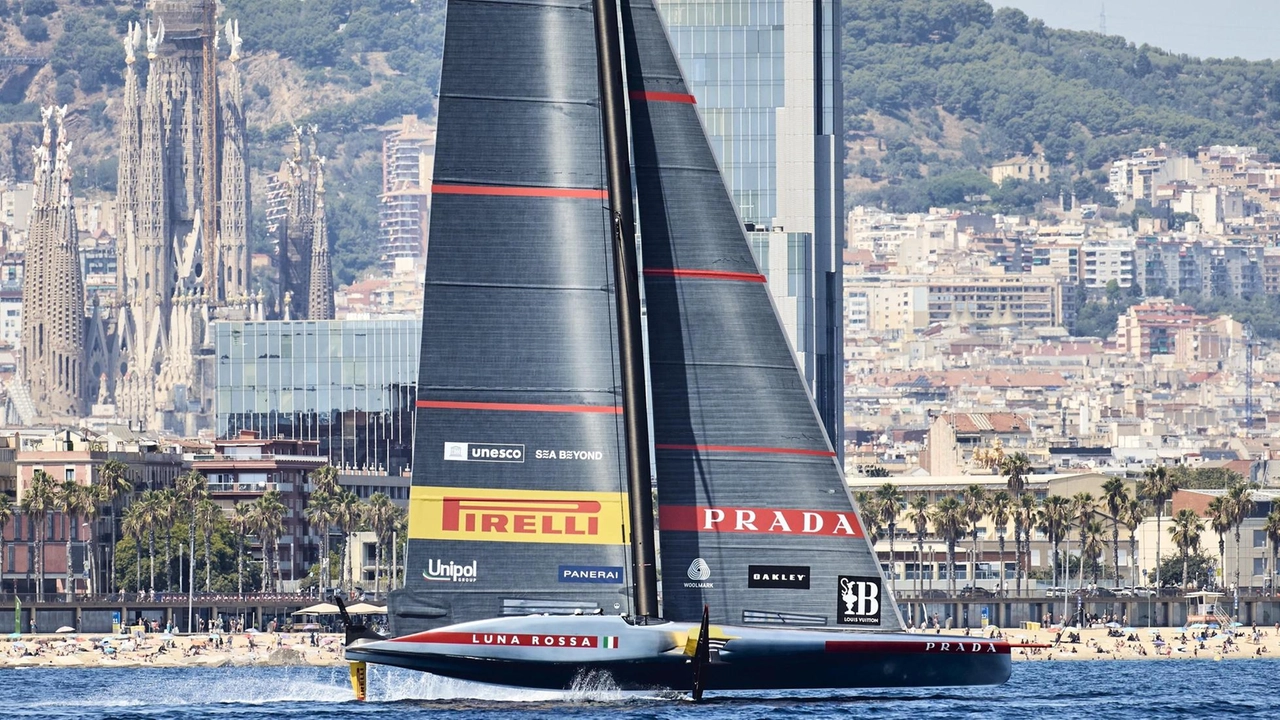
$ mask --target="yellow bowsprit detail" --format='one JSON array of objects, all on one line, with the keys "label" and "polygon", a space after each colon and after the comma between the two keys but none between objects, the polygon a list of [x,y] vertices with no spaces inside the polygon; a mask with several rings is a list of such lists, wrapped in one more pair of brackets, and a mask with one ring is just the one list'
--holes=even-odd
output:
[{"label": "yellow bowsprit detail", "polygon": [[412,487],[409,514],[409,535],[413,539],[579,544],[624,544],[625,524],[626,493],[606,492],[508,490],[439,487]]},{"label": "yellow bowsprit detail", "polygon": [[361,701],[365,701],[367,697],[367,666],[365,662],[351,662],[349,665],[351,681],[356,700]]}]

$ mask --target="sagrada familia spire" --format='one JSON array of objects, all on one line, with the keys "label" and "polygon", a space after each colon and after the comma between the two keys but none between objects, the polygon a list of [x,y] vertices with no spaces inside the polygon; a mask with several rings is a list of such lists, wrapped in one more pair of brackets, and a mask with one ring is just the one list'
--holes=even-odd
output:
[{"label": "sagrada familia spire", "polygon": [[125,40],[125,86],[119,143],[118,209],[120,214],[117,274],[121,295],[114,320],[113,356],[104,396],[114,402],[118,414],[145,427],[193,432],[205,424],[212,411],[214,373],[209,323],[216,318],[261,317],[261,298],[251,295],[248,244],[249,200],[238,25],[228,21],[224,34],[230,47],[229,70],[221,80],[216,73],[219,32],[213,21],[213,0],[152,2],[155,25],[148,21],[145,34],[148,71],[144,88],[137,74],[135,52],[143,36],[141,25],[131,25]]},{"label": "sagrada familia spire", "polygon": [[[315,153],[315,128],[304,160],[299,131],[290,172],[291,201],[280,261],[283,307],[267,308],[263,291],[253,291],[249,250],[250,201],[239,26],[229,20],[221,30],[215,22],[217,0],[150,0],[151,22],[130,25],[124,39],[126,65],[119,131],[117,299],[109,308],[86,308],[70,194],[69,143],[62,126],[65,109],[45,110],[44,142],[36,150],[36,209],[28,242],[23,297],[22,375],[27,396],[18,415],[31,419],[83,416],[90,404],[142,428],[191,434],[211,424],[217,371],[210,324],[219,319],[261,319],[268,315],[320,319],[333,318],[333,292],[323,200],[323,159]],[[148,62],[145,83],[138,74],[136,53],[144,39]],[[223,37],[230,47],[225,63],[220,63],[218,49]]]},{"label": "sagrada familia spire", "polygon": [[278,264],[281,282],[281,295],[278,315],[286,319],[334,319],[333,286],[324,203],[324,168],[326,160],[316,152],[316,126],[308,128],[295,127],[292,156],[283,161],[277,176],[286,189],[285,215],[278,229]]},{"label": "sagrada familia spire", "polygon": [[25,251],[21,337],[21,373],[30,401],[40,419],[69,419],[83,415],[89,388],[97,385],[87,366],[84,290],[78,246],[79,241],[71,190],[72,171],[69,164],[71,144],[64,127],[66,111],[64,107],[42,109],[43,141],[35,149],[35,175],[32,217]]}]

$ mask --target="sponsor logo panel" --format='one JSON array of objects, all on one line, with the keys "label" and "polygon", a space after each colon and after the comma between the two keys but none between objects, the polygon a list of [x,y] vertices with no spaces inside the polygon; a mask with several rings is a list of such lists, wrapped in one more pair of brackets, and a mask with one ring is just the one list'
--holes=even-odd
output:
[{"label": "sponsor logo panel", "polygon": [[482,488],[412,487],[410,496],[409,529],[411,539],[458,540],[608,545],[624,543],[626,493],[488,489]]},{"label": "sponsor logo panel", "polygon": [[712,571],[708,563],[703,558],[699,557],[692,561],[686,572],[686,576],[689,581],[684,583],[684,587],[697,589],[714,588],[714,583],[710,581],[712,576]]},{"label": "sponsor logo panel", "polygon": [[825,651],[829,653],[874,653],[878,655],[884,655],[908,653],[962,653],[1009,654],[1010,646],[1005,642],[973,641],[960,638],[953,638],[947,641],[935,640],[913,642],[846,640],[830,640],[825,643]]},{"label": "sponsor logo panel", "polygon": [[436,559],[428,559],[427,566],[422,573],[423,580],[441,582],[466,582],[473,583],[478,580],[478,562],[473,560],[468,564],[460,564],[455,562]]},{"label": "sponsor logo panel", "polygon": [[539,460],[568,461],[597,461],[604,459],[604,452],[596,450],[578,450],[556,449],[538,449],[534,451],[534,459]]},{"label": "sponsor logo panel", "polygon": [[882,597],[880,579],[876,577],[844,576],[838,576],[837,624],[856,625],[880,625]]},{"label": "sponsor logo panel", "polygon": [[577,583],[603,583],[614,584],[623,582],[623,568],[611,566],[589,566],[559,565],[558,570],[558,582]]},{"label": "sponsor logo panel", "polygon": [[699,506],[661,506],[659,513],[659,522],[662,530],[727,533],[775,534],[811,536],[863,537],[864,533],[856,515],[851,511],[843,511]]},{"label": "sponsor logo panel", "polygon": [[482,443],[459,442],[444,442],[444,460],[451,461],[514,463],[524,463],[525,457],[525,446],[520,444]]},{"label": "sponsor logo panel", "polygon": [[810,589],[810,566],[748,565],[748,588],[755,588],[799,589],[806,590]]}]

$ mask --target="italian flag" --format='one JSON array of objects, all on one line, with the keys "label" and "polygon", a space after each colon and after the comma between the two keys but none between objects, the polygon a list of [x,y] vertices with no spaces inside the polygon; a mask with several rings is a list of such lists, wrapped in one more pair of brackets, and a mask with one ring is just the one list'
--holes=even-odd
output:
[{"label": "italian flag", "polygon": [[600,648],[616,649],[620,646],[618,644],[619,638],[616,636],[602,636],[600,639]]}]

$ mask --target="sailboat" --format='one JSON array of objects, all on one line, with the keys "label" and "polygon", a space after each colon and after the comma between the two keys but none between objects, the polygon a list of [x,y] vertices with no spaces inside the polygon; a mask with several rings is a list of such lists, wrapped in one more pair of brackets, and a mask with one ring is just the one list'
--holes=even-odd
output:
[{"label": "sailboat", "polygon": [[999,640],[907,633],[771,301],[660,18],[651,0],[449,0],[439,105],[405,586],[390,596],[391,639],[350,631],[346,653],[360,697],[368,661],[508,687],[559,689],[604,672],[620,689],[704,690],[886,687],[1000,684],[1010,676],[1010,647]]}]

